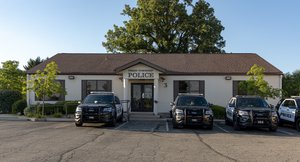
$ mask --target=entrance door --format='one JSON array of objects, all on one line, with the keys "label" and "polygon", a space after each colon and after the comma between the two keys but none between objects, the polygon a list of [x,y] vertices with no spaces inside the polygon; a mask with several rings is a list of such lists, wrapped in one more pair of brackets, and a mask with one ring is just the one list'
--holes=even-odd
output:
[{"label": "entrance door", "polygon": [[134,112],[153,112],[153,84],[151,83],[132,83],[131,86],[131,110]]}]

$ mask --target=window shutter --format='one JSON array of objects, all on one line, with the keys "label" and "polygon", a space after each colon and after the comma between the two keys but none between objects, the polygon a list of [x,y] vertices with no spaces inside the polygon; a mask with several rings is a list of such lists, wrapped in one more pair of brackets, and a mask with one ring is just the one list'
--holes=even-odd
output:
[{"label": "window shutter", "polygon": [[87,81],[86,80],[82,80],[82,95],[81,93],[82,98],[81,96],[82,100],[87,96],[87,89],[86,91],[87,87]]},{"label": "window shutter", "polygon": [[[59,80],[60,83],[63,90],[65,90],[65,80]],[[61,95],[60,96],[59,101],[65,101],[65,94]]]},{"label": "window shutter", "polygon": [[108,86],[108,90],[106,91],[112,92],[112,80],[108,80],[107,82]]},{"label": "window shutter", "polygon": [[205,95],[205,82],[206,81],[203,80],[199,81],[199,94],[203,94],[204,97]]},{"label": "window shutter", "polygon": [[238,95],[238,91],[239,81],[233,81],[233,97],[237,95]]},{"label": "window shutter", "polygon": [[179,81],[174,81],[174,85],[173,94],[173,100],[175,101],[176,98],[179,92]]}]

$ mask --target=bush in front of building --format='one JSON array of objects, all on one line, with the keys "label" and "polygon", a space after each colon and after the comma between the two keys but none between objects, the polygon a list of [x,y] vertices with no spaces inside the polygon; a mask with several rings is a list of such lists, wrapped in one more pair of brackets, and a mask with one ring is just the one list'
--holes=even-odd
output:
[{"label": "bush in front of building", "polygon": [[22,100],[19,100],[15,102],[14,103],[12,106],[12,113],[17,114],[17,113],[24,114],[24,110],[27,106],[27,101],[24,99],[20,99]]},{"label": "bush in front of building", "polygon": [[[59,101],[54,104],[50,104],[48,103],[44,104],[44,114],[47,115],[51,115],[58,118],[63,116],[63,114],[67,114],[66,115],[70,114],[74,114],[77,106],[79,105],[78,101]],[[34,114],[41,114],[42,112],[42,105],[40,104],[36,104],[38,105],[31,105],[30,107],[26,107],[24,110],[24,114],[29,117],[34,117]]]},{"label": "bush in front of building", "polygon": [[12,107],[13,103],[21,99],[22,99],[22,95],[21,92],[12,90],[1,90],[0,93],[0,113],[11,113],[12,111]]},{"label": "bush in front of building", "polygon": [[74,114],[76,109],[79,104],[78,101],[66,101],[64,105],[64,110],[66,115],[67,113],[67,115],[70,114]]},{"label": "bush in front of building", "polygon": [[225,108],[221,106],[217,105],[213,105],[211,108],[214,114],[214,118],[217,119],[224,119],[225,112]]}]

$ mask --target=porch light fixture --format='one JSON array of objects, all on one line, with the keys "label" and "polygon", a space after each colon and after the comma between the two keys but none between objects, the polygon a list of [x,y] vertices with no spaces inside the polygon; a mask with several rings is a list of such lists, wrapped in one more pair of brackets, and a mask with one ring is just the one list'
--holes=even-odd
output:
[{"label": "porch light fixture", "polygon": [[68,79],[73,80],[75,79],[75,76],[71,75],[70,76],[69,74]]},{"label": "porch light fixture", "polygon": [[165,78],[164,77],[160,77],[161,82],[164,82],[165,80]]},{"label": "porch light fixture", "polygon": [[232,79],[231,76],[225,76],[225,80],[231,80]]}]

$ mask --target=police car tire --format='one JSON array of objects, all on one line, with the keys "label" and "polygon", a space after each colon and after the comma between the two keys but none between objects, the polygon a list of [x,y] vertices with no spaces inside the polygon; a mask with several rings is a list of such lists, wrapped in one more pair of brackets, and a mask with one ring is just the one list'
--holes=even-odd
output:
[{"label": "police car tire", "polygon": [[81,122],[75,122],[75,126],[78,127],[80,127],[84,124]]},{"label": "police car tire", "polygon": [[225,125],[230,125],[231,124],[229,120],[225,114]]},{"label": "police car tire", "polygon": [[124,118],[123,114],[123,110],[122,113],[119,118],[118,121],[119,122],[123,122],[123,116]]},{"label": "police car tire", "polygon": [[116,126],[116,121],[117,123],[116,118],[116,114],[112,119],[112,121],[108,124],[113,127]]},{"label": "police car tire", "polygon": [[233,123],[234,130],[239,131],[241,129],[238,123],[236,118],[234,118]]},{"label": "police car tire", "polygon": [[278,131],[277,130],[277,127],[272,127],[272,125],[269,129],[269,131],[274,132]]},{"label": "police car tire", "polygon": [[296,124],[296,128],[298,132],[299,131],[300,133],[300,118],[298,118],[295,124]]}]

